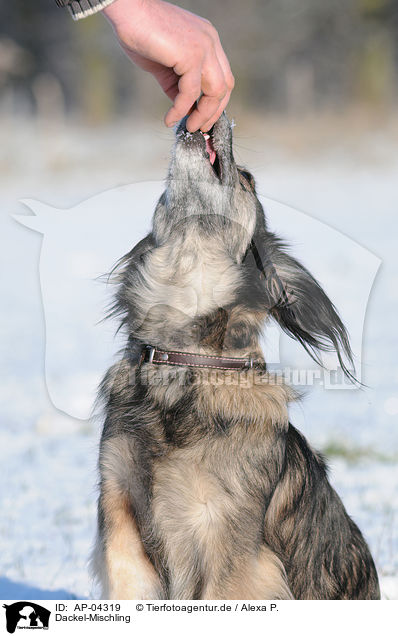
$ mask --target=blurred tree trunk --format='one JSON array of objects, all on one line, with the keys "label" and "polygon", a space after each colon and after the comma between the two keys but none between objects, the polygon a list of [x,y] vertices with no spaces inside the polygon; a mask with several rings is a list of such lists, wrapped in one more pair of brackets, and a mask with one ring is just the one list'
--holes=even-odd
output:
[{"label": "blurred tree trunk", "polygon": [[377,34],[373,32],[367,37],[360,50],[357,59],[357,75],[355,85],[355,96],[357,101],[367,104],[373,108],[387,108],[392,105],[394,97],[396,84],[396,74],[394,66],[394,47],[392,36],[388,33],[381,31]]},{"label": "blurred tree trunk", "polygon": [[113,60],[107,53],[104,43],[107,39],[104,32],[107,27],[101,15],[79,21],[76,25],[76,42],[78,53],[77,59],[78,63],[77,74],[77,79],[79,83],[80,100],[84,119],[93,124],[99,124],[109,119],[116,108],[116,89],[113,68]]},{"label": "blurred tree trunk", "polygon": [[356,62],[354,66],[355,70],[354,81],[354,96],[358,102],[367,104],[373,108],[385,108],[392,105],[396,92],[397,79],[396,56],[396,29],[393,21],[397,16],[397,0],[356,0],[363,29],[363,36],[355,52]]}]

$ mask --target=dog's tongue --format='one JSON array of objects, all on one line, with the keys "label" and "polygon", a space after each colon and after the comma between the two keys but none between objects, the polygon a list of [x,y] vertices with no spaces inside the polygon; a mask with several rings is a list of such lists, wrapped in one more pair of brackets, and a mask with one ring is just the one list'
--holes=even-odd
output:
[{"label": "dog's tongue", "polygon": [[206,150],[209,156],[210,162],[213,165],[215,161],[216,157],[216,152],[214,149],[210,135],[206,133],[203,133],[206,143]]}]

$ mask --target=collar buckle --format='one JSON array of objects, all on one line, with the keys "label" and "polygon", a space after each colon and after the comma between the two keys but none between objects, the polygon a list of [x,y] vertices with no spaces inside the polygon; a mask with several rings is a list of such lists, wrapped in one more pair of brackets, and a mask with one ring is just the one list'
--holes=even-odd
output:
[{"label": "collar buckle", "polygon": [[156,349],[155,347],[150,345],[146,345],[145,361],[152,363],[153,361],[154,355],[156,351]]},{"label": "collar buckle", "polygon": [[156,348],[151,345],[145,345],[142,349],[139,364],[140,367],[144,362],[148,362],[152,363],[156,350]]}]

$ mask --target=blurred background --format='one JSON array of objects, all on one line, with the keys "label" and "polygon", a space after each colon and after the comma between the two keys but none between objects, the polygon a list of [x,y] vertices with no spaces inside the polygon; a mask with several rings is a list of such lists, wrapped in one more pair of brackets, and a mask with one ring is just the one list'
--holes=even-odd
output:
[{"label": "blurred background", "polygon": [[[135,68],[122,53],[109,25],[101,14],[75,22],[51,0],[0,0],[0,249],[1,283],[0,345],[2,380],[0,387],[0,442],[5,454],[0,491],[2,515],[0,521],[0,598],[63,598],[95,595],[87,574],[86,561],[95,532],[96,462],[99,422],[73,420],[51,405],[44,377],[45,325],[38,272],[42,236],[18,225],[10,215],[29,212],[18,200],[29,196],[59,208],[70,208],[98,192],[136,181],[164,179],[173,135],[161,121],[170,104],[152,77]],[[384,598],[398,598],[398,363],[395,321],[398,314],[398,265],[396,255],[398,200],[396,184],[398,172],[398,0],[231,0],[216,3],[211,0],[175,2],[211,20],[217,28],[237,81],[227,112],[235,121],[235,156],[254,173],[260,194],[300,210],[353,240],[382,261],[368,304],[363,333],[363,390],[326,391],[319,387],[310,389],[305,402],[292,413],[293,422],[330,458],[332,480],[348,509],[365,534],[374,555],[381,578]],[[340,262],[335,273],[344,282],[349,273]]]},{"label": "blurred background", "polygon": [[[187,0],[178,4],[208,18],[217,26],[237,79],[233,102],[234,110],[238,113],[250,111],[274,113],[293,116],[325,111],[340,112],[348,107],[368,108],[384,117],[394,111],[397,95],[398,53],[397,37],[398,13],[396,0],[331,0],[324,2],[313,0],[248,0],[244,3],[234,0],[217,4],[209,0]],[[34,4],[16,0],[9,2],[2,0],[0,12],[1,24],[1,51],[0,79],[2,92],[1,107],[4,115],[63,118],[73,117],[90,124],[102,124],[116,117],[146,116],[161,117],[164,109],[150,82],[132,68],[127,60],[122,60],[116,43],[108,26],[100,15],[75,24],[49,0],[36,0]]]}]

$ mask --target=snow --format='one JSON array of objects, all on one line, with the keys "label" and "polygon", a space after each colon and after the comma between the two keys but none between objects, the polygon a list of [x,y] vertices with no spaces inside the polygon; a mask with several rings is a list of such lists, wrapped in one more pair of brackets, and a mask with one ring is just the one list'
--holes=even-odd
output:
[{"label": "snow", "polygon": [[[147,179],[163,179],[171,138],[153,130],[127,131],[122,127],[107,131],[101,143],[90,130],[58,131],[51,144],[51,131],[18,128],[7,130],[11,145],[11,160],[1,178],[0,200],[1,266],[3,272],[0,293],[5,308],[0,315],[0,349],[3,377],[0,387],[2,465],[0,539],[0,595],[1,599],[96,597],[87,573],[87,562],[95,533],[96,497],[96,466],[100,421],[73,418],[66,413],[86,413],[91,407],[91,399],[82,387],[92,387],[103,365],[117,352],[120,342],[114,340],[110,326],[108,340],[86,338],[81,329],[93,320],[85,311],[83,291],[75,308],[76,320],[62,320],[62,312],[51,325],[41,296],[39,265],[42,236],[17,224],[10,214],[27,214],[27,208],[16,202],[23,197],[48,201],[66,214],[64,208],[84,209],[84,201],[97,192],[120,184]],[[239,160],[254,171],[260,193],[267,199],[272,227],[292,242],[292,253],[304,259],[336,296],[339,308],[355,333],[357,356],[361,356],[363,389],[329,390],[320,385],[303,387],[307,397],[291,409],[291,419],[316,448],[338,448],[329,459],[331,481],[370,545],[378,569],[384,598],[398,600],[398,406],[398,363],[393,337],[398,306],[398,263],[396,257],[397,204],[395,160],[388,155],[388,142],[384,140],[383,161],[357,160],[333,150],[321,159],[277,155],[261,163],[258,155],[239,149]],[[311,369],[315,368],[294,342],[281,338],[280,361],[286,366]],[[95,269],[97,252],[76,237],[73,275]],[[116,238],[112,248],[120,257],[137,234],[145,230],[146,216],[139,205],[132,213],[131,237],[123,231],[120,254]],[[351,293],[361,274],[368,267],[361,289],[373,287],[369,297]],[[137,144],[147,149],[139,164],[127,153]],[[148,203],[153,198],[155,185],[139,186]],[[313,239],[316,225],[333,227],[333,232],[320,228],[317,242],[305,239],[310,234]],[[120,149],[108,162],[102,146]],[[85,161],[92,167],[87,175],[75,167]],[[73,234],[64,233],[64,244],[73,242]],[[276,332],[267,335],[275,344]],[[361,259],[352,258],[356,249]],[[106,192],[99,200],[108,201]]]}]

